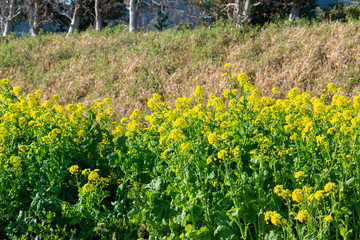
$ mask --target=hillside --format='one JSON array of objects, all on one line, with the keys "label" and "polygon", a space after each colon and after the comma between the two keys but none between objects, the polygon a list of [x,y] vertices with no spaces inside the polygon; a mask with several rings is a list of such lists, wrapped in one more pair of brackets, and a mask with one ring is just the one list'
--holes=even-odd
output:
[{"label": "hillside", "polygon": [[203,85],[207,91],[213,92],[219,96],[228,83],[226,78],[221,78],[225,63],[231,63],[233,73],[245,72],[249,75],[251,83],[258,87],[263,95],[271,95],[272,87],[278,87],[283,98],[287,91],[295,86],[313,95],[320,95],[327,83],[332,82],[344,88],[347,96],[354,96],[359,92],[360,60],[360,21],[344,23],[298,23],[293,25],[281,24],[272,24],[260,29],[253,29],[249,31],[241,31],[230,25],[219,25],[211,27],[199,27],[195,29],[173,29],[165,32],[129,33],[122,27],[106,30],[101,33],[89,31],[74,35],[67,38],[62,35],[44,35],[34,39],[14,36],[0,41],[0,78],[10,78],[13,85],[17,85],[30,92],[40,88],[44,93],[43,99],[48,98],[53,94],[59,94],[63,103],[82,101],[88,103],[97,98],[101,99],[108,97],[113,99],[118,117],[127,115],[135,109],[144,110],[148,99],[156,92],[164,96],[165,100],[171,103],[178,97],[191,96],[196,86]]}]

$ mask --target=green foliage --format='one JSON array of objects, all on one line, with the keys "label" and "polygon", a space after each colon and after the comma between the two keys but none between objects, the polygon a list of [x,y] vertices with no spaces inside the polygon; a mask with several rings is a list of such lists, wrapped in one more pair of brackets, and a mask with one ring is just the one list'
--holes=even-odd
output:
[{"label": "green foliage", "polygon": [[358,4],[347,6],[342,3],[334,5],[331,9],[319,9],[319,19],[323,20],[332,21],[343,21],[354,20],[358,20],[360,16],[360,8]]},{"label": "green foliage", "polygon": [[111,122],[111,99],[95,100],[87,109],[83,104],[59,106],[59,97],[55,95],[48,100],[41,102],[42,91],[22,97],[20,87],[12,87],[6,79],[1,81],[0,116],[0,236],[15,239],[43,237],[54,239],[132,239],[137,238],[180,239],[294,239],[302,238],[319,239],[353,238],[359,234],[359,144],[358,131],[359,125],[360,97],[348,98],[338,94],[344,90],[330,83],[321,97],[310,98],[307,93],[300,93],[298,88],[291,89],[285,99],[276,99],[279,89],[273,88],[273,97],[261,97],[258,89],[251,85],[246,74],[233,75],[231,65],[226,63],[224,76],[229,84],[220,98],[210,93],[206,102],[204,87],[197,87],[193,97],[177,99],[172,109],[157,93],[147,102],[151,112],[145,116],[138,110],[117,122]]}]

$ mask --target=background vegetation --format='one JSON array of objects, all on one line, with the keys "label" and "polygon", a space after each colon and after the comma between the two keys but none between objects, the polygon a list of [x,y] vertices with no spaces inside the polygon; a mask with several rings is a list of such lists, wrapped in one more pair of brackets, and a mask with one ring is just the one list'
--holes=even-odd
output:
[{"label": "background vegetation", "polygon": [[63,103],[82,101],[87,104],[98,98],[111,97],[115,104],[114,108],[117,116],[127,115],[135,109],[144,110],[147,101],[153,93],[157,92],[163,95],[165,100],[171,103],[180,96],[190,96],[197,85],[201,85],[218,95],[224,90],[225,80],[221,77],[224,62],[232,63],[234,72],[243,72],[248,74],[251,82],[265,95],[269,95],[272,87],[279,87],[281,97],[290,89],[296,86],[312,95],[320,95],[325,84],[333,82],[343,87],[346,95],[351,96],[359,91],[359,83],[360,21],[338,22],[300,22],[294,24],[280,23],[268,24],[262,27],[254,27],[248,30],[235,28],[232,24],[218,23],[214,25],[198,27],[194,29],[172,29],[162,32],[143,32],[129,33],[121,26],[100,32],[88,31],[66,37],[62,35],[43,35],[33,38],[11,36],[0,40],[0,76],[8,79],[28,92],[41,88],[44,92],[44,100],[55,93],[61,95]]}]

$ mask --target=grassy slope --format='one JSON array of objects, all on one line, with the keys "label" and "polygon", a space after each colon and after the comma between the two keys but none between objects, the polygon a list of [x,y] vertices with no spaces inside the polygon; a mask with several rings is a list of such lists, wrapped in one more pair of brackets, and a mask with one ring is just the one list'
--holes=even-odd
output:
[{"label": "grassy slope", "polygon": [[10,78],[15,84],[24,88],[26,92],[42,89],[46,98],[53,94],[60,94],[64,103],[83,101],[87,104],[96,98],[112,97],[114,101],[118,116],[126,115],[136,108],[144,110],[147,101],[155,91],[164,96],[165,100],[171,103],[178,97],[191,96],[196,86],[202,85],[209,91],[220,95],[226,84],[226,80],[222,76],[224,63],[232,63],[234,73],[245,72],[264,95],[271,95],[271,87],[279,87],[282,95],[295,86],[314,95],[319,95],[328,82],[333,82],[343,87],[348,95],[358,94],[360,80],[360,22],[344,23],[299,24],[290,26],[282,24],[273,24],[261,30],[254,30],[244,33],[231,26],[203,27],[193,30],[169,30],[165,32],[129,33],[120,28],[105,31],[99,34],[91,31],[67,37],[60,35],[41,36],[34,39],[24,38],[0,39],[0,78]]}]

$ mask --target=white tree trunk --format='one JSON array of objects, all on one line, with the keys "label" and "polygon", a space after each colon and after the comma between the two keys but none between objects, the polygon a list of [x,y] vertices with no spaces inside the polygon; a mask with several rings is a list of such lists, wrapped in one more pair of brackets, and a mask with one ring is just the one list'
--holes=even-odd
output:
[{"label": "white tree trunk", "polygon": [[290,22],[293,22],[297,19],[296,18],[300,16],[302,1],[300,0],[294,0],[292,9],[290,14],[289,19]]},{"label": "white tree trunk", "polygon": [[32,37],[36,37],[38,35],[38,31],[35,27],[31,27],[30,30],[30,36]]},{"label": "white tree trunk", "polygon": [[13,29],[13,20],[5,19],[4,22],[4,26],[2,30],[3,30],[2,32],[2,36],[5,37],[11,33]]},{"label": "white tree trunk", "polygon": [[244,19],[243,20],[244,23],[247,24],[248,24],[248,23],[250,19],[251,9],[252,5],[251,0],[246,0],[245,3],[243,14]]},{"label": "white tree trunk", "polygon": [[236,15],[235,13],[237,27],[239,27],[241,22],[242,6],[242,2],[241,0],[237,0],[235,1],[236,7]]},{"label": "white tree trunk", "polygon": [[95,29],[98,31],[102,30],[103,26],[102,25],[103,18],[102,13],[100,7],[100,0],[95,0]]},{"label": "white tree trunk", "polygon": [[137,10],[137,1],[135,0],[130,0],[129,13],[130,18],[129,21],[129,31],[132,32],[137,30],[137,15],[138,17]]},{"label": "white tree trunk", "polygon": [[7,18],[2,20],[4,21],[4,26],[2,34],[5,37],[11,33],[13,29],[13,21],[15,9],[16,6],[14,5],[16,4],[15,0],[11,0],[10,3],[9,10],[9,14]]},{"label": "white tree trunk", "polygon": [[34,15],[30,21],[31,21],[29,25],[30,25],[30,33],[31,37],[33,37],[37,36],[40,23],[39,22],[39,9],[40,7],[38,2],[36,2],[34,8]]},{"label": "white tree trunk", "polygon": [[73,15],[69,29],[67,35],[68,35],[74,32],[74,31],[79,29],[80,25],[80,17],[78,13],[78,9],[75,9]]}]

